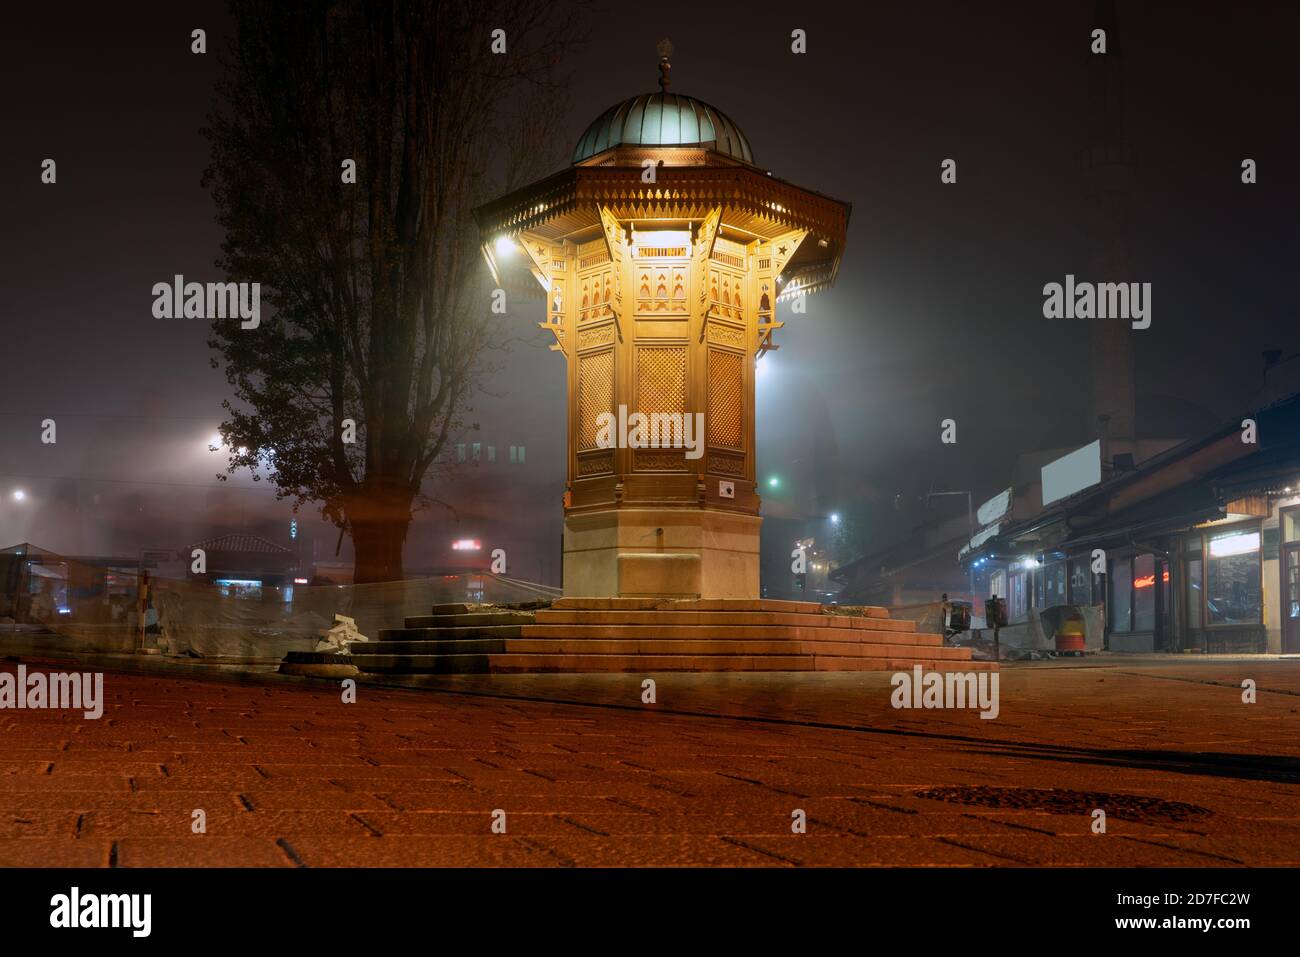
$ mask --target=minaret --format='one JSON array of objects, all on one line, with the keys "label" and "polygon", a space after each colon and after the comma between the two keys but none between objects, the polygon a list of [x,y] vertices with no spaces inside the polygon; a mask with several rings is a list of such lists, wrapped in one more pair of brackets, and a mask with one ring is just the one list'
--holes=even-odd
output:
[{"label": "minaret", "polygon": [[[1097,28],[1106,31],[1106,53],[1089,53],[1089,115],[1088,140],[1084,153],[1084,211],[1085,215],[1087,279],[1094,282],[1134,282],[1130,245],[1131,201],[1135,179],[1132,153],[1124,132],[1123,55],[1114,0],[1097,0],[1089,33]],[[1092,320],[1086,334],[1089,342],[1090,386],[1085,427],[1088,437],[1102,439],[1102,462],[1111,462],[1116,453],[1133,452],[1136,434],[1134,370],[1132,336],[1137,334],[1128,323],[1118,319]]]}]

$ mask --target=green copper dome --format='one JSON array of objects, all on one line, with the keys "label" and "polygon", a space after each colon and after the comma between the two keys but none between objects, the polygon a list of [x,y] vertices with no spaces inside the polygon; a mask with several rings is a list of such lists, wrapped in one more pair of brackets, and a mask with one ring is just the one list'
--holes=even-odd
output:
[{"label": "green copper dome", "polygon": [[610,148],[621,145],[655,147],[698,147],[708,149],[752,165],[753,157],[749,143],[737,125],[719,110],[694,98],[662,91],[638,96],[611,107],[593,121],[579,140],[574,150],[572,162],[578,163]]}]

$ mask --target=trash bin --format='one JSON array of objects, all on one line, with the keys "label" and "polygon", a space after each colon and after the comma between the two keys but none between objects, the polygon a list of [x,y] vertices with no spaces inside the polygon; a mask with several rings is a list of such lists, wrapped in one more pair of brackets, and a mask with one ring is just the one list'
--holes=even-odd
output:
[{"label": "trash bin", "polygon": [[1055,634],[1055,649],[1057,653],[1080,655],[1085,654],[1085,642],[1086,630],[1084,620],[1080,617],[1070,617],[1065,620],[1057,630]]}]

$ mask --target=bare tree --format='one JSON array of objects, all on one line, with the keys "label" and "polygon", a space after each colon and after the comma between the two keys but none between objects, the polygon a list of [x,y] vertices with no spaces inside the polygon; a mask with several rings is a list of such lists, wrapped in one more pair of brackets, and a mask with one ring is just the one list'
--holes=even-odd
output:
[{"label": "bare tree", "polygon": [[[235,392],[219,431],[231,450],[226,472],[248,467],[299,505],[310,502],[353,538],[357,583],[402,578],[402,549],[414,510],[428,503],[421,483],[457,430],[486,347],[495,340],[487,275],[471,213],[474,206],[547,170],[556,162],[564,59],[575,43],[571,14],[562,3],[510,0],[317,0],[288,4],[232,0],[236,28],[218,108],[209,118],[210,165],[204,176],[225,234],[219,266],[232,281],[260,282],[273,316],[254,330],[217,320],[209,343]],[[349,443],[348,419],[355,423],[355,443]]]}]

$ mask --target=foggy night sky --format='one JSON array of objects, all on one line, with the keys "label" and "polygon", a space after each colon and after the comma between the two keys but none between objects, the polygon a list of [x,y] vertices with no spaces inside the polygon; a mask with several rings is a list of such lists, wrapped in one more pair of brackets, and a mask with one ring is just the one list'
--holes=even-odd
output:
[{"label": "foggy night sky", "polygon": [[[706,4],[697,1],[591,7],[588,43],[569,65],[575,81],[562,154],[612,102],[656,89],[656,41],[672,38],[672,89],[716,105],[741,126],[761,169],[854,205],[837,287],[810,297],[805,316],[788,316],[759,387],[759,465],[787,471],[820,407],[845,475],[865,476],[885,493],[915,487],[972,488],[984,496],[1006,485],[1015,453],[1080,442],[1086,371],[1070,355],[1088,320],[1044,320],[1041,287],[1070,273],[1091,280],[1082,240],[1080,152],[1087,142],[1087,47],[1093,2]],[[230,23],[221,2],[55,5],[7,11],[0,68],[4,123],[0,167],[0,321],[5,390],[0,412],[0,546],[27,539],[56,550],[85,553],[182,546],[211,531],[214,515],[231,527],[288,519],[288,506],[241,477],[219,486],[220,457],[203,451],[230,389],[208,362],[208,321],[154,319],[150,286],[175,275],[213,281],[221,236],[199,178],[208,160],[203,126]],[[1128,138],[1137,158],[1133,279],[1153,283],[1153,326],[1134,335],[1139,422],[1168,395],[1195,404],[1215,423],[1247,407],[1260,386],[1263,349],[1300,350],[1300,309],[1296,289],[1300,195],[1296,57],[1300,7],[1293,3],[1120,2]],[[563,362],[529,331],[542,316],[540,300],[514,319],[531,344],[516,347],[475,414],[527,434],[531,481],[551,495],[545,525],[558,531],[563,472]],[[58,446],[41,446],[38,423],[47,416],[58,420]],[[939,446],[939,420],[958,419],[958,446]],[[958,185],[940,185],[938,164],[947,156],[958,160]],[[208,30],[208,55],[190,54],[190,30]],[[790,54],[790,30],[807,30],[809,53]],[[1241,185],[1240,161],[1258,161],[1259,184]],[[40,184],[40,162],[58,160],[58,185]],[[10,496],[20,486],[33,497],[20,506]]]}]

